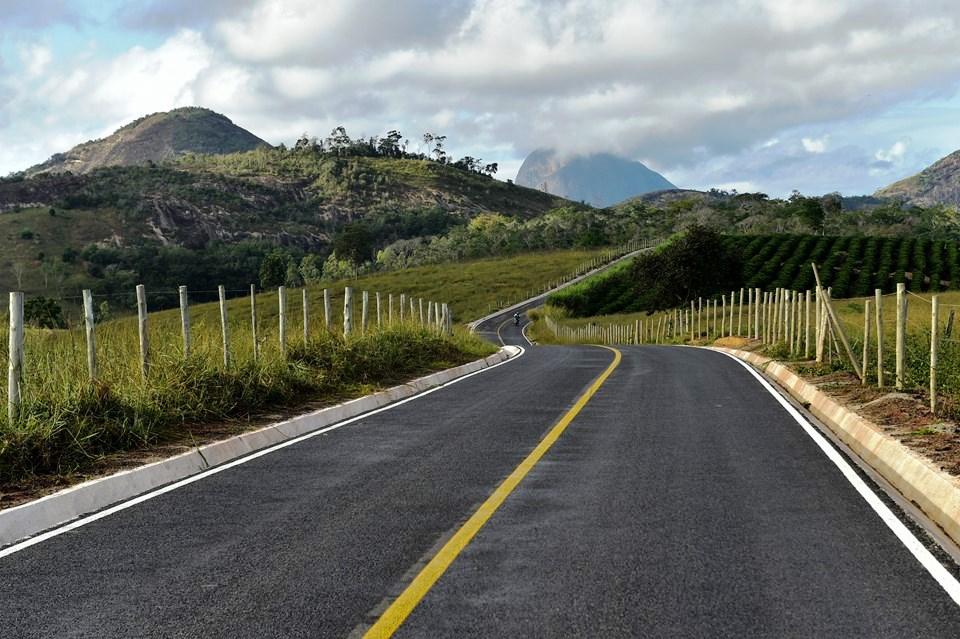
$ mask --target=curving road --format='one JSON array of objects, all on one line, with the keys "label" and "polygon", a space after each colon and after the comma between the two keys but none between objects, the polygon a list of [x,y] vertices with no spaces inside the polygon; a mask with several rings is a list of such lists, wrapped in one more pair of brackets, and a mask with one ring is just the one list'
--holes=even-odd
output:
[{"label": "curving road", "polygon": [[[960,637],[960,608],[809,435],[748,370],[724,355],[704,350],[648,346],[620,348],[622,358],[601,386],[595,383],[617,356],[600,347],[528,347],[522,357],[412,401],[170,492],[0,559],[0,637],[359,637],[423,583],[422,567],[442,556],[519,468],[523,476],[419,597],[397,630],[397,637],[749,637]],[[500,316],[477,329],[494,339],[527,345],[519,330]],[[552,441],[532,465],[527,456]]]}]

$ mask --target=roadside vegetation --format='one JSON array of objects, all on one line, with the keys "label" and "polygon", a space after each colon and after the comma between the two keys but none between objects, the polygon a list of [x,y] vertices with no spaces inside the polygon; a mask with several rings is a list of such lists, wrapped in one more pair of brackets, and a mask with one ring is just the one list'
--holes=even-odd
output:
[{"label": "roadside vegetation", "polygon": [[703,227],[693,227],[657,250],[634,259],[630,267],[626,265],[551,296],[549,303],[566,310],[573,317],[644,311],[652,312],[681,305],[697,298],[711,298],[742,288],[805,290],[814,288],[814,278],[810,263],[818,263],[822,284],[831,288],[834,299],[871,296],[876,289],[889,294],[902,282],[910,292],[937,292],[960,286],[960,242],[925,238],[792,235],[729,236],[719,234]]},{"label": "roadside vegetation", "polygon": [[[524,254],[500,260],[489,259],[371,274],[306,288],[310,321],[308,339],[303,338],[303,297],[300,289],[287,290],[287,352],[279,348],[279,299],[275,289],[257,295],[257,341],[260,357],[254,358],[249,296],[236,289],[227,304],[231,365],[224,366],[218,303],[191,303],[191,353],[184,357],[179,310],[150,312],[147,323],[151,360],[148,376],[141,374],[137,320],[127,313],[135,307],[129,298],[94,298],[119,312],[116,318],[98,317],[96,329],[98,372],[95,382],[88,379],[83,328],[43,328],[68,325],[57,306],[44,298],[29,298],[21,414],[14,424],[0,415],[0,484],[8,488],[46,478],[82,473],[98,467],[106,456],[170,445],[189,445],[203,440],[214,423],[231,422],[231,432],[242,430],[265,411],[290,411],[307,403],[313,407],[358,396],[418,375],[470,361],[493,352],[493,347],[470,334],[462,324],[540,290],[545,284],[558,281],[605,255],[593,249]],[[399,322],[399,295],[451,304],[455,328],[451,337],[419,324],[419,302],[412,318],[407,306],[403,323]],[[354,332],[348,339],[342,337],[344,287],[354,289]],[[361,332],[361,291],[370,292],[369,331]],[[330,330],[324,324],[323,289],[327,287],[333,299]],[[148,303],[174,292],[147,290]],[[389,295],[394,295],[393,325],[389,323]],[[377,318],[376,291],[381,297],[379,328]],[[7,358],[7,340],[2,340],[0,357]],[[6,403],[5,384],[0,397]]]}]

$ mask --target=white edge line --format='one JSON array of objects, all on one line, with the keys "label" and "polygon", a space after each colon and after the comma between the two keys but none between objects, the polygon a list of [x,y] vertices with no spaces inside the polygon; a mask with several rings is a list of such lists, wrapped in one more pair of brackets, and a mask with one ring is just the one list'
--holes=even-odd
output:
[{"label": "white edge line", "polygon": [[496,333],[499,340],[500,340],[501,346],[506,346],[505,342],[501,334],[502,328],[511,320],[509,318],[505,320],[499,325],[498,325]]},{"label": "white edge line", "polygon": [[535,345],[533,341],[528,337],[527,332],[527,328],[533,324],[533,321],[529,321],[522,327],[521,334],[531,347]]},{"label": "white edge line", "polygon": [[749,364],[730,354],[716,350],[742,366],[759,381],[762,386],[768,391],[805,431],[824,453],[837,467],[848,481],[918,561],[938,583],[956,604],[960,604],[960,583],[930,552],[874,492],[834,447],[830,445],[822,434],[804,418],[798,410],[792,405],[761,375]]},{"label": "white edge line", "polygon": [[520,351],[517,355],[498,363],[462,376],[409,397],[379,408],[277,444],[196,474],[78,519],[12,545],[0,551],[0,559],[15,553],[116,513],[187,485],[279,450],[394,408],[433,393],[469,378],[517,360],[525,354],[524,347],[516,346]]}]

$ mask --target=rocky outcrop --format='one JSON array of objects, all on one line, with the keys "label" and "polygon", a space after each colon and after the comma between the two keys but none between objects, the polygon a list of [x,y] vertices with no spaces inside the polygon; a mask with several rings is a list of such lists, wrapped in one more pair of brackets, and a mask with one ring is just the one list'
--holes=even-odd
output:
[{"label": "rocky outcrop", "polygon": [[945,205],[960,206],[960,151],[956,151],[938,161],[914,176],[906,178],[877,191],[876,196],[901,200],[908,204],[926,206],[941,204]]}]

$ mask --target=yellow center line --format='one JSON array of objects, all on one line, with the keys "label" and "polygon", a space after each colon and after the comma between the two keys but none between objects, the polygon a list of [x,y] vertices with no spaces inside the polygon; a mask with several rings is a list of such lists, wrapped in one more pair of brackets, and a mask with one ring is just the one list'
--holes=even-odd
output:
[{"label": "yellow center line", "polygon": [[500,340],[502,345],[505,345],[505,342],[502,337],[501,332],[502,328],[512,319],[508,319],[503,322],[498,326],[497,331],[497,335],[499,340]]},{"label": "yellow center line", "polygon": [[477,510],[436,554],[366,633],[365,638],[385,639],[392,636],[441,576],[530,471],[559,438],[573,420],[617,367],[621,360],[621,353],[616,349],[603,346],[614,353],[614,359],[606,369],[529,454],[496,489]]}]

